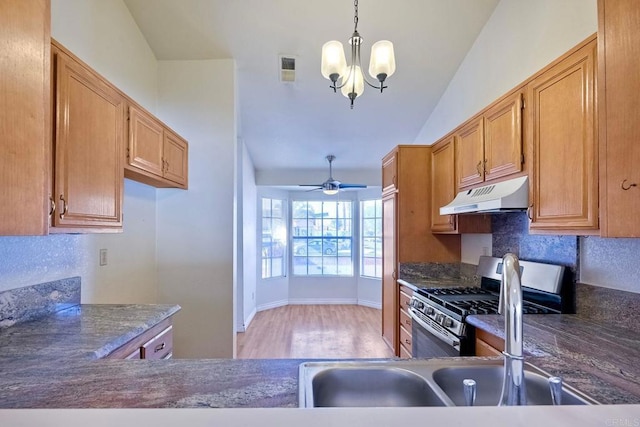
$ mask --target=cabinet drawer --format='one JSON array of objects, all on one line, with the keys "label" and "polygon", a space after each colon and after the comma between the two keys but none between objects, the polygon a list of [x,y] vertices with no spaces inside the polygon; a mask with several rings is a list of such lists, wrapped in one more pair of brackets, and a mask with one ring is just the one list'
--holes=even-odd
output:
[{"label": "cabinet drawer", "polygon": [[141,346],[141,359],[162,359],[172,352],[172,326],[170,326]]},{"label": "cabinet drawer", "polygon": [[400,323],[402,327],[404,327],[407,331],[411,333],[412,329],[412,319],[409,315],[406,309],[401,309],[400,312]]},{"label": "cabinet drawer", "polygon": [[402,325],[400,328],[400,342],[408,348],[412,348],[412,337],[411,333],[406,330]]},{"label": "cabinet drawer", "polygon": [[405,345],[401,343],[400,346],[400,358],[407,359],[412,358],[412,353],[410,348],[408,349]]},{"label": "cabinet drawer", "polygon": [[403,291],[405,289],[401,288],[399,301],[401,310],[408,310],[410,303],[411,296]]}]

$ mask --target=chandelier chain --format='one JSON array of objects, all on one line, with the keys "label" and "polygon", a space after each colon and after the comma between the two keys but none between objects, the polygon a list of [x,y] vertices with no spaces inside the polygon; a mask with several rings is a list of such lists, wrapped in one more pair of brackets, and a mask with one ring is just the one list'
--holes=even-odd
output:
[{"label": "chandelier chain", "polygon": [[354,23],[355,27],[354,28],[354,32],[357,32],[358,18],[358,0],[354,0],[354,12],[355,10],[354,17]]}]

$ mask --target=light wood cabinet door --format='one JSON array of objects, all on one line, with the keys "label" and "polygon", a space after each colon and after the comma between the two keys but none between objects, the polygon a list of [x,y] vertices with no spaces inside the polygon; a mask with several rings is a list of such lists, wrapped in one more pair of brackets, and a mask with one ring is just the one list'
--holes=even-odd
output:
[{"label": "light wood cabinet door", "polygon": [[431,157],[432,168],[431,191],[432,206],[431,223],[431,230],[434,232],[452,232],[456,230],[455,215],[440,215],[440,207],[444,206],[452,201],[456,194],[455,157],[455,136],[452,136],[434,145]]},{"label": "light wood cabinet door", "polygon": [[398,290],[396,281],[397,277],[397,246],[396,237],[397,233],[396,214],[397,193],[392,193],[382,199],[383,235],[382,290],[382,336],[387,345],[397,354],[398,349],[397,345],[398,317]]},{"label": "light wood cabinet door", "polygon": [[48,233],[50,154],[50,4],[48,0],[2,0],[0,4],[0,147],[2,154],[0,161],[0,235],[43,235]]},{"label": "light wood cabinet door", "polygon": [[458,188],[461,189],[484,182],[484,146],[483,142],[484,136],[484,119],[480,117],[472,119],[461,127],[457,133],[457,151],[456,155],[457,159],[458,179]]},{"label": "light wood cabinet door", "polygon": [[397,187],[397,159],[398,151],[394,150],[384,157],[382,163],[382,193],[385,194],[395,190]]},{"label": "light wood cabinet door", "polygon": [[532,208],[530,230],[549,230],[578,233],[598,228],[598,176],[595,104],[595,85],[596,43],[595,39],[548,68],[530,82],[528,86],[530,105],[530,134],[533,150]]},{"label": "light wood cabinet door", "polygon": [[122,152],[124,132],[124,99],[115,89],[83,65],[61,51],[54,49],[56,73],[56,128],[54,144],[55,155],[54,196],[57,206],[52,219],[52,226],[69,229],[85,229],[122,231],[123,169]]},{"label": "light wood cabinet door", "polygon": [[167,179],[177,183],[185,189],[187,185],[188,169],[188,146],[187,142],[176,134],[165,128],[164,135],[163,151],[164,171],[163,176]]},{"label": "light wood cabinet door", "polygon": [[164,141],[163,126],[153,117],[134,105],[129,105],[129,137],[127,151],[127,166],[133,166],[161,176],[164,168],[163,159],[163,147]]},{"label": "light wood cabinet door", "polygon": [[501,178],[521,171],[523,162],[522,116],[523,96],[522,91],[517,91],[489,108],[484,114],[484,163],[483,167],[485,181]]},{"label": "light wood cabinet door", "polygon": [[636,0],[599,0],[598,5],[599,26],[598,31],[599,54],[598,95],[600,159],[600,183],[601,235],[605,237],[640,237],[640,222],[637,217],[640,209],[640,72],[640,8]]},{"label": "light wood cabinet door", "polygon": [[150,185],[161,188],[173,187],[186,189],[188,177],[188,143],[159,120],[142,108],[136,105],[133,101],[129,101],[129,123],[128,142],[124,175],[126,177]]}]

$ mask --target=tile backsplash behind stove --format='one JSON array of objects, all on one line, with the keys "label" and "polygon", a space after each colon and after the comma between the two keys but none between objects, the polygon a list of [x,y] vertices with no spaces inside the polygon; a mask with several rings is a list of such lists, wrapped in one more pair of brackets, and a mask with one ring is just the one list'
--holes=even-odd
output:
[{"label": "tile backsplash behind stove", "polygon": [[493,256],[501,257],[510,252],[515,254],[520,258],[524,260],[562,265],[569,268],[576,280],[579,266],[579,245],[577,236],[543,235],[529,235],[529,222],[526,212],[492,214],[492,236]]}]

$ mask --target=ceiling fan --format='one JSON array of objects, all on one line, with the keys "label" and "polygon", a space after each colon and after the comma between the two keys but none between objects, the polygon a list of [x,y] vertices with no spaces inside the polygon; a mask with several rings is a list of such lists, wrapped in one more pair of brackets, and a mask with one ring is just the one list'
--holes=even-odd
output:
[{"label": "ceiling fan", "polygon": [[299,186],[311,186],[318,187],[309,191],[322,190],[324,194],[330,195],[334,195],[338,193],[340,189],[351,188],[367,188],[367,185],[361,184],[346,184],[334,179],[332,176],[332,162],[337,158],[333,155],[327,155],[326,158],[329,163],[329,177],[326,181],[321,184],[303,184]]}]

